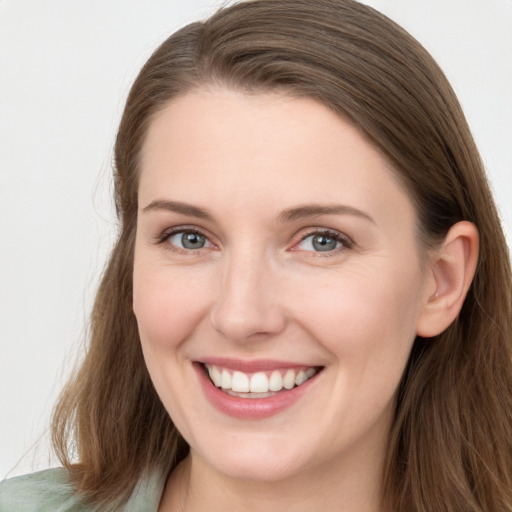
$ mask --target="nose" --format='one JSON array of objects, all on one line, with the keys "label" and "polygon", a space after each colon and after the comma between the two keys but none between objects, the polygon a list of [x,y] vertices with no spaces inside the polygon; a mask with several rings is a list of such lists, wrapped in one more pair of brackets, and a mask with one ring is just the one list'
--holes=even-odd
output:
[{"label": "nose", "polygon": [[284,330],[286,323],[286,315],[280,302],[281,298],[280,280],[268,259],[261,255],[249,254],[247,252],[226,258],[223,264],[222,281],[215,298],[210,317],[212,327],[230,341],[241,343],[272,338]]}]

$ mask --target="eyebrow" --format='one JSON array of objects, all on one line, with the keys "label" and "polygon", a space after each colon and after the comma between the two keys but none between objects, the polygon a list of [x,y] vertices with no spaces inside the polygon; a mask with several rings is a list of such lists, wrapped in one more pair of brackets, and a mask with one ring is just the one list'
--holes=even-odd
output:
[{"label": "eyebrow", "polygon": [[143,213],[157,210],[170,211],[204,220],[212,220],[213,218],[206,210],[186,203],[176,201],[162,200],[155,200],[142,209]]},{"label": "eyebrow", "polygon": [[[307,204],[285,210],[279,214],[278,221],[284,223],[324,215],[350,215],[359,217],[369,221],[375,224],[375,222],[371,216],[364,212],[356,208],[346,205],[337,204],[331,205]],[[153,201],[141,210],[145,213],[152,211],[169,211],[198,218],[204,220],[213,220],[213,217],[206,210],[190,204],[177,201],[163,200],[159,199]]]},{"label": "eyebrow", "polygon": [[366,213],[356,208],[346,205],[337,204],[329,205],[308,204],[285,210],[279,215],[278,220],[281,222],[288,222],[323,215],[350,215],[362,218],[375,224],[374,219]]}]

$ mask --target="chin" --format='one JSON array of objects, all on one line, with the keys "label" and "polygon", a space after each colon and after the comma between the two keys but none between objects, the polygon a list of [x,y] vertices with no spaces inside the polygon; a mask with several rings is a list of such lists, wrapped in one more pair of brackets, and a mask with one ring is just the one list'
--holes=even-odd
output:
[{"label": "chin", "polygon": [[294,449],[283,445],[282,440],[260,440],[252,439],[245,443],[233,442],[228,445],[217,443],[213,449],[204,449],[200,453],[194,450],[197,455],[218,472],[232,479],[257,482],[275,482],[288,479],[304,471],[307,466],[307,457],[304,448],[297,445]]}]

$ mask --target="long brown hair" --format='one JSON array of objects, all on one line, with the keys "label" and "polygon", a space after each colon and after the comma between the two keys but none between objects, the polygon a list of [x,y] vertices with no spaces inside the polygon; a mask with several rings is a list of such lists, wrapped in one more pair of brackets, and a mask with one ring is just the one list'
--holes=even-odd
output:
[{"label": "long brown hair", "polygon": [[115,193],[120,232],[98,292],[92,316],[89,345],[83,364],[64,390],[53,416],[53,445],[79,491],[93,502],[106,506],[125,500],[144,471],[171,472],[189,450],[157,397],[143,360],[136,322],[131,306],[134,238],[136,229],[139,158],[150,121],[170,100],[195,88],[221,85],[251,94],[279,89],[290,95],[315,98],[350,121],[386,155],[417,207],[421,242],[432,246],[439,242],[453,224],[464,219],[475,224],[480,232],[480,257],[475,277],[457,321],[435,339],[416,339],[401,385],[395,419],[390,436],[386,471],[383,478],[383,506],[396,511],[466,512],[512,510],[512,411],[511,320],[512,277],[506,244],[481,161],[457,99],[441,70],[429,55],[409,34],[375,10],[351,0],[259,0],[243,2],[221,10],[205,22],[188,25],[166,40],[143,67],[130,92],[119,129],[115,149]]}]

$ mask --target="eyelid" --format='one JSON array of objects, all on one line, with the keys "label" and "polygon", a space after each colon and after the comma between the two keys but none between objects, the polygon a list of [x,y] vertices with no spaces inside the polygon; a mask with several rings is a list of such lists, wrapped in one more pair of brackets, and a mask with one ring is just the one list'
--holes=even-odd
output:
[{"label": "eyelid", "polygon": [[[353,248],[355,244],[351,237],[342,232],[335,229],[323,227],[313,227],[303,229],[293,237],[292,247],[288,250],[314,253],[316,255],[327,256],[339,253],[340,251]],[[163,244],[168,241],[170,237],[178,234],[187,232],[194,233],[204,236],[211,246],[198,249],[183,249],[172,244],[167,244],[167,249],[176,252],[190,254],[197,253],[205,249],[217,248],[218,246],[212,239],[213,237],[203,229],[193,225],[179,225],[164,230],[156,237],[154,242],[156,245]],[[330,237],[341,243],[342,247],[329,251],[310,251],[302,250],[297,247],[301,242],[314,235],[325,235]]]},{"label": "eyelid", "polygon": [[[201,251],[216,248],[216,244],[212,241],[212,237],[202,229],[196,226],[186,225],[179,225],[171,228],[167,228],[156,237],[154,243],[157,245],[161,244],[167,244],[166,245],[166,249],[175,252],[183,254],[195,254]],[[166,243],[171,237],[181,233],[194,233],[203,236],[209,242],[210,246],[197,249],[186,249],[178,247],[170,243]]]},{"label": "eyelid", "polygon": [[297,236],[291,249],[293,251],[301,251],[297,246],[309,237],[317,235],[326,235],[334,239],[342,244],[342,247],[336,249],[331,251],[311,251],[301,250],[304,252],[309,252],[314,253],[317,255],[327,256],[339,253],[339,251],[353,248],[355,244],[351,237],[335,229],[322,227],[316,227],[314,228],[307,228],[306,230],[302,230]]}]

